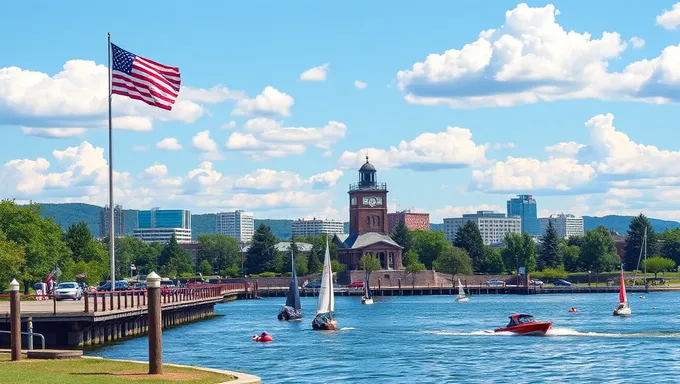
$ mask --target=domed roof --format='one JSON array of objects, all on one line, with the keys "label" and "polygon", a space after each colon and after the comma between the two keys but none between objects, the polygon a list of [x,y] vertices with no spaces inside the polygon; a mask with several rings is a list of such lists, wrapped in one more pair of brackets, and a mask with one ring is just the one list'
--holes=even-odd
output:
[{"label": "domed roof", "polygon": [[359,172],[376,172],[376,168],[369,162],[368,157],[367,155],[366,157],[366,163],[363,164],[359,170]]}]

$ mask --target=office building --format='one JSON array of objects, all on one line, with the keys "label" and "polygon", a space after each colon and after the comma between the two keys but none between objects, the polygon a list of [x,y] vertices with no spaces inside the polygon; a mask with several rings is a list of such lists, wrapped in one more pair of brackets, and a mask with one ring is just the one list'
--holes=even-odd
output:
[{"label": "office building", "polygon": [[[109,227],[110,219],[110,212],[108,204],[100,210],[99,231],[99,236],[103,238],[109,236],[110,226]],[[115,205],[114,212],[114,236],[118,237],[125,235],[124,224],[124,213],[123,209],[121,205]]]},{"label": "office building", "polygon": [[552,222],[553,226],[559,237],[563,238],[567,238],[571,236],[579,236],[584,234],[584,222],[582,217],[577,217],[571,214],[561,214],[557,215],[552,215],[547,218],[540,218],[540,235],[544,236],[548,228],[549,222]]},{"label": "office building", "polygon": [[299,219],[292,222],[292,237],[303,237],[314,236],[324,234],[340,234],[344,233],[344,223],[340,221],[312,218],[314,219]]},{"label": "office building", "polygon": [[430,217],[429,213],[416,213],[409,210],[402,211],[388,214],[388,229],[389,233],[393,232],[395,227],[400,223],[404,223],[409,230],[421,230],[430,231]]},{"label": "office building", "polygon": [[138,211],[137,220],[137,228],[134,229],[133,236],[147,243],[157,242],[162,243],[167,243],[174,234],[178,242],[191,242],[191,214],[189,210],[162,210],[158,208],[152,208],[154,209]]},{"label": "office building", "polygon": [[444,218],[444,228],[446,240],[452,243],[459,229],[466,223],[471,221],[475,223],[480,231],[484,244],[489,245],[500,242],[502,242],[507,233],[521,233],[521,218],[517,217],[508,217],[501,213],[496,213],[492,211],[478,211],[474,214],[463,214],[461,218]]},{"label": "office building", "polygon": [[223,234],[236,239],[240,243],[247,243],[251,241],[254,233],[254,218],[252,213],[248,213],[241,210],[237,210],[233,212],[221,212],[216,214],[216,233]]},{"label": "office building", "polygon": [[537,204],[532,195],[518,195],[518,196],[507,201],[507,217],[519,216],[521,219],[521,231],[526,232],[533,236],[540,236],[540,228],[537,216]]}]

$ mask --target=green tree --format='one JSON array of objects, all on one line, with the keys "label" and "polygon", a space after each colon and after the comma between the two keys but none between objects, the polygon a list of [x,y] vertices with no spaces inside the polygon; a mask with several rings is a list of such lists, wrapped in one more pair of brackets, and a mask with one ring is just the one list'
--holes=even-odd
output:
[{"label": "green tree", "polygon": [[668,271],[674,268],[676,264],[672,259],[660,257],[652,257],[642,261],[642,267],[646,266],[646,270],[650,272],[654,273],[654,278],[656,279],[659,272],[663,272]]},{"label": "green tree", "polygon": [[75,223],[70,225],[63,237],[65,243],[71,251],[72,257],[74,261],[91,261],[93,255],[88,254],[88,251],[91,250],[90,243],[94,240],[93,236],[88,227],[87,223],[83,221],[84,222]]},{"label": "green tree", "polygon": [[501,253],[500,249],[485,245],[484,248],[483,270],[489,274],[500,274],[505,272],[505,267],[503,259]]},{"label": "green tree", "polygon": [[631,270],[637,269],[640,258],[640,252],[646,228],[647,233],[647,254],[650,256],[654,256],[658,255],[657,236],[651,224],[646,216],[642,214],[632,218],[627,234],[626,241],[626,245],[624,253],[624,267]]},{"label": "green tree", "polygon": [[373,255],[369,254],[364,254],[359,261],[359,265],[361,269],[368,272],[369,274],[374,271],[381,269],[381,265],[377,257]]},{"label": "green tree", "polygon": [[454,275],[458,274],[461,275],[471,275],[473,271],[472,266],[472,262],[466,251],[461,248],[451,246],[447,246],[436,259],[433,264],[434,268],[439,272]]},{"label": "green tree", "polygon": [[275,247],[277,239],[271,230],[271,228],[264,224],[260,224],[260,225],[255,232],[246,255],[245,266],[247,274],[258,274],[267,271],[274,271],[276,266],[274,265],[276,252]]},{"label": "green tree", "polygon": [[346,270],[346,265],[341,263],[337,260],[333,259],[332,261],[331,259],[331,266],[333,273],[335,273],[342,272]]},{"label": "green tree", "polygon": [[164,275],[174,277],[183,273],[193,272],[194,268],[192,264],[190,254],[179,245],[174,234],[173,233],[170,240],[163,248],[160,254],[159,261],[159,265]]},{"label": "green tree", "polygon": [[391,235],[392,239],[398,244],[403,247],[402,251],[404,254],[410,250],[412,246],[413,239],[412,238],[411,232],[405,224],[404,222],[399,222],[395,227]]},{"label": "green tree", "polygon": [[405,271],[407,275],[411,275],[412,279],[412,284],[415,284],[416,275],[420,272],[426,269],[424,264],[419,261],[418,255],[414,251],[410,250],[404,254],[403,259],[403,263],[405,266]]},{"label": "green tree", "polygon": [[680,263],[680,227],[672,229],[667,229],[659,236],[661,241],[660,251],[660,255],[665,258],[671,259],[676,262],[676,264]]},{"label": "green tree", "polygon": [[619,263],[615,248],[614,243],[608,230],[603,225],[586,232],[583,239],[583,243],[581,249],[581,258],[580,263],[585,269],[594,271],[598,273],[610,271]]},{"label": "green tree", "polygon": [[328,237],[329,252],[331,259],[337,259],[339,253],[337,245],[333,240],[333,235],[322,234],[322,235],[311,236],[306,238],[304,242],[311,244],[312,248],[311,252],[317,256],[321,263],[325,255],[326,244],[326,240]]},{"label": "green tree", "polygon": [[207,260],[202,260],[199,265],[199,270],[203,276],[208,276],[212,274],[212,267],[209,261]]},{"label": "green tree", "polygon": [[13,241],[25,249],[26,261],[21,268],[21,279],[24,285],[24,293],[28,294],[30,283],[37,281],[42,281],[57,263],[70,255],[70,250],[62,240],[62,229],[49,218],[44,218],[40,216],[41,207],[37,204],[32,204],[25,206],[18,206],[11,200],[2,200],[0,204],[0,231],[4,232],[7,239]]},{"label": "green tree", "polygon": [[534,272],[536,265],[536,247],[534,242],[528,233],[525,232],[520,235],[516,233],[507,233],[504,239],[504,247],[501,253],[505,267],[519,274],[519,267],[525,267],[527,273]]},{"label": "green tree", "polygon": [[413,241],[412,245],[412,249],[418,256],[420,260],[427,268],[431,268],[435,259],[438,258],[444,249],[450,246],[445,237],[444,232],[438,231],[430,231],[416,230],[411,232]]},{"label": "green tree", "polygon": [[582,246],[584,237],[583,235],[572,235],[568,237],[567,241],[567,245],[572,246],[578,246],[579,248]]},{"label": "green tree", "polygon": [[25,263],[25,249],[17,243],[8,239],[4,232],[0,231],[0,292],[5,291],[8,287],[8,283],[15,278],[20,278],[21,271]]},{"label": "green tree", "polygon": [[308,274],[309,273],[308,266],[308,256],[301,253],[297,254],[296,254],[295,258],[296,266],[296,272],[298,276],[303,276]]},{"label": "green tree", "polygon": [[420,263],[420,261],[417,253],[412,250],[410,250],[404,253],[403,252],[402,263],[405,267],[413,263]]},{"label": "green tree", "polygon": [[558,245],[559,252],[561,255],[564,263],[564,267],[567,272],[578,272],[580,268],[579,266],[580,256],[581,251],[579,246],[575,245],[568,245],[568,242],[564,241]]},{"label": "green tree", "polygon": [[308,256],[308,260],[307,269],[309,274],[319,273],[322,271],[323,265],[321,261],[320,260],[318,253],[314,252],[314,248],[312,250]]},{"label": "green tree", "polygon": [[199,234],[198,239],[200,247],[197,253],[197,257],[200,262],[207,261],[213,269],[221,274],[226,274],[225,270],[236,267],[240,269],[241,257],[241,249],[236,239],[222,234]]},{"label": "green tree", "polygon": [[453,243],[454,246],[464,249],[472,260],[473,270],[480,272],[484,272],[484,245],[480,231],[476,224],[472,221],[467,221],[456,233]]},{"label": "green tree", "polygon": [[536,278],[553,280],[560,279],[567,279],[568,275],[563,266],[554,269],[552,268],[545,268],[539,272],[535,272],[532,276]]},{"label": "green tree", "polygon": [[559,238],[551,220],[549,220],[546,232],[542,238],[538,260],[538,266],[540,270],[547,268],[555,269],[563,265],[562,255],[560,253],[558,248],[559,242]]}]

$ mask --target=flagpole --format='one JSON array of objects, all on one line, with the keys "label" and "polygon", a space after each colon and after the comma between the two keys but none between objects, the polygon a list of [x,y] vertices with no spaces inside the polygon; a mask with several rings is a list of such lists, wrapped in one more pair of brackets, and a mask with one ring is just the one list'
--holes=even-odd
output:
[{"label": "flagpole", "polygon": [[114,244],[115,240],[115,214],[113,180],[113,151],[112,128],[112,113],[111,70],[112,66],[111,59],[111,40],[110,33],[108,33],[108,42],[107,46],[108,52],[108,117],[109,161],[109,229],[109,245],[110,263],[111,285],[111,292],[115,291],[115,248]]}]

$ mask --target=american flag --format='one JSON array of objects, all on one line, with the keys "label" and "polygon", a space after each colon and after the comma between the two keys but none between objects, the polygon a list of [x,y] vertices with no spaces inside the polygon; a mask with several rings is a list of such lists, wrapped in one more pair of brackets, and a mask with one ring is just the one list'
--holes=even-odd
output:
[{"label": "american flag", "polygon": [[167,66],[142,57],[122,49],[114,44],[111,44],[112,50],[112,93],[129,97],[136,100],[140,100],[150,105],[167,110],[171,110],[179,92],[181,82],[179,68]]},{"label": "american flag", "polygon": [[53,268],[48,275],[45,280],[45,283],[48,284],[51,282],[56,271],[55,268]]}]

